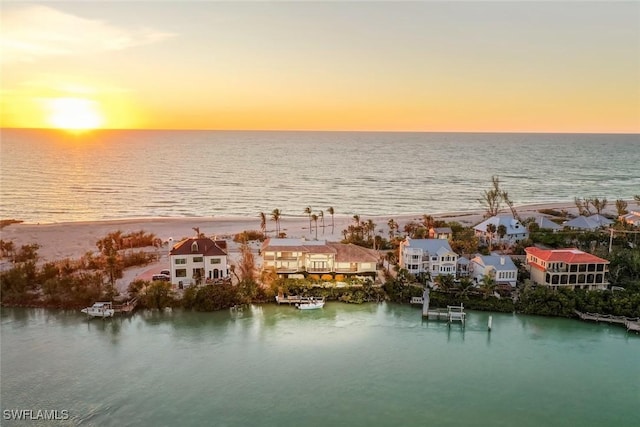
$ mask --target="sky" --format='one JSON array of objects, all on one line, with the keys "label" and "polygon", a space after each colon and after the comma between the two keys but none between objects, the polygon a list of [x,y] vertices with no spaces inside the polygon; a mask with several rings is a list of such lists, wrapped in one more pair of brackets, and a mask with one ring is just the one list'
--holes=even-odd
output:
[{"label": "sky", "polygon": [[31,2],[2,0],[0,30],[0,126],[5,127],[292,130],[548,132],[638,133],[640,129],[640,2],[544,1],[305,2],[115,1]]}]

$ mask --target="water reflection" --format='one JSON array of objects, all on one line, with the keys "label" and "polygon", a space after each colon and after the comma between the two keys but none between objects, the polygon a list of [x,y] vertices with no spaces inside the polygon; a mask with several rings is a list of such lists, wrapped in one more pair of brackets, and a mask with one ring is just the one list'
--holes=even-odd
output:
[{"label": "water reflection", "polygon": [[[628,344],[623,330],[613,329],[598,342],[584,339],[582,331],[567,340],[566,328],[553,329],[554,318],[538,327],[566,336],[561,340],[542,333],[539,342],[529,339],[530,328],[541,323],[534,317],[523,327],[520,317],[493,313],[493,332],[486,331],[488,313],[469,312],[467,327],[434,320],[423,320],[419,309],[389,304],[346,305],[330,302],[325,309],[305,312],[272,304],[250,306],[239,312],[140,311],[129,317],[88,320],[78,313],[41,310],[8,309],[2,316],[2,403],[17,407],[37,407],[44,402],[71,409],[74,422],[89,425],[249,425],[298,425],[302,414],[323,424],[350,425],[445,425],[456,419],[456,425],[473,425],[482,417],[485,425],[516,425],[532,413],[538,417],[526,425],[553,425],[540,413],[569,414],[557,424],[605,424],[610,413],[634,414],[638,387],[627,380],[637,376],[637,338]],[[599,325],[577,323],[579,328],[598,332]],[[568,405],[561,395],[569,395],[581,406]],[[597,383],[602,393],[593,394],[592,385]],[[617,396],[603,404],[602,395]],[[9,326],[27,321],[24,329]],[[439,390],[425,397],[425,390]],[[308,401],[321,395],[312,406]],[[612,353],[617,363],[610,363]]]}]

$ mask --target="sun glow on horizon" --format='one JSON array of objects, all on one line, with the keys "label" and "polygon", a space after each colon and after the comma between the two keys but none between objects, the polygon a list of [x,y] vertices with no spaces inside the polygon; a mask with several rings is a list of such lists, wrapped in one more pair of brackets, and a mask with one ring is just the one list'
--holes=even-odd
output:
[{"label": "sun glow on horizon", "polygon": [[48,101],[47,104],[49,110],[48,123],[53,127],[59,129],[73,131],[85,131],[100,128],[103,126],[105,120],[97,102],[89,99],[81,98],[66,97],[64,98],[55,98]]}]

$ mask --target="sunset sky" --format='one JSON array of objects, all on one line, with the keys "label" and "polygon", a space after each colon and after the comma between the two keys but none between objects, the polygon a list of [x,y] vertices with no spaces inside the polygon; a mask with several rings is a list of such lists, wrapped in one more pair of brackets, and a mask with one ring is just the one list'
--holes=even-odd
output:
[{"label": "sunset sky", "polygon": [[203,2],[33,2],[3,1],[1,15],[1,126],[6,127],[216,129],[585,132],[640,132],[640,2],[482,2]]}]

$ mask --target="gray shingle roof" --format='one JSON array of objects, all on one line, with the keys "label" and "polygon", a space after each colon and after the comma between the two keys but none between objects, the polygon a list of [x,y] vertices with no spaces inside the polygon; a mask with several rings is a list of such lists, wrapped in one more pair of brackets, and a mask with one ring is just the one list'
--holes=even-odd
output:
[{"label": "gray shingle roof", "polygon": [[528,233],[528,230],[516,219],[511,215],[498,215],[487,219],[474,227],[474,229],[482,232],[486,232],[486,228],[488,224],[493,224],[496,226],[496,230],[501,224],[505,226],[507,231],[506,236]]},{"label": "gray shingle roof", "polygon": [[489,255],[485,256],[481,255],[477,255],[472,261],[485,266],[492,266],[498,271],[513,270],[517,270],[517,268],[509,256],[499,255]]},{"label": "gray shingle roof", "polygon": [[602,226],[601,224],[593,220],[590,217],[580,216],[568,221],[564,222],[562,226],[578,229],[595,230]]},{"label": "gray shingle roof", "polygon": [[425,252],[432,254],[441,253],[444,251],[449,252],[453,252],[450,245],[448,241],[443,239],[407,239],[408,243],[407,247],[412,248],[417,248],[421,249]]}]

